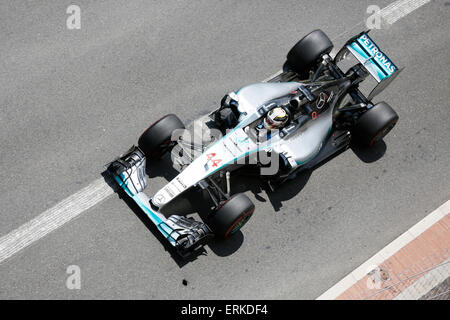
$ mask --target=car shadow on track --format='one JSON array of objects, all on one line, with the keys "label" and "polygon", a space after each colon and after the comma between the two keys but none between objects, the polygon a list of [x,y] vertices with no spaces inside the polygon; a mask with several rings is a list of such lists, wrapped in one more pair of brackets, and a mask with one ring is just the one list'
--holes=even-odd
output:
[{"label": "car shadow on track", "polygon": [[[262,195],[265,193],[275,212],[280,211],[284,202],[296,197],[306,185],[313,172],[316,168],[299,172],[295,178],[287,181],[273,191],[264,184],[259,176],[245,170],[232,173],[231,188],[232,194],[250,191],[258,202],[267,202],[266,198]],[[165,249],[171,256],[180,268],[202,255],[207,255],[206,248],[186,258],[181,258],[167,240],[157,229],[147,216],[139,207],[117,184],[105,171],[102,175],[106,181],[117,194],[137,216],[147,228],[158,240]],[[206,192],[193,189],[188,191],[180,197],[179,201],[174,201],[169,210],[170,214],[187,215],[194,213],[198,214],[203,221],[207,221],[207,217],[211,210],[212,203],[208,198]],[[216,239],[211,240],[206,246],[210,248],[212,252],[218,256],[223,257],[231,255],[241,247],[244,241],[244,235],[240,230],[235,234],[226,240]],[[148,163],[146,171],[150,179],[156,177],[162,177],[169,181],[176,177],[178,173],[167,159],[162,160]],[[382,158],[386,151],[386,144],[382,141],[372,147],[368,148],[352,145],[351,148],[361,161],[368,163],[374,162]]]},{"label": "car shadow on track", "polygon": [[150,160],[147,160],[146,173],[147,174],[149,179],[157,177],[162,177],[169,181],[170,181],[178,175],[178,171],[174,169],[171,163],[169,155],[165,155],[161,160],[154,161]]},{"label": "car shadow on track", "polygon": [[[330,159],[311,169],[299,172],[295,178],[285,182],[274,191],[270,190],[267,185],[261,183],[261,179],[254,174],[247,175],[246,177],[245,172],[239,176],[233,179],[232,189],[233,193],[251,191],[256,199],[261,202],[266,202],[266,199],[261,195],[264,191],[274,210],[277,212],[281,209],[284,201],[287,201],[297,196],[303,189],[306,185],[314,171],[318,169]],[[360,160],[366,163],[372,163],[379,160],[385,155],[387,147],[384,141],[382,140],[371,147],[366,147],[355,144],[350,145],[351,149],[357,156]]]}]

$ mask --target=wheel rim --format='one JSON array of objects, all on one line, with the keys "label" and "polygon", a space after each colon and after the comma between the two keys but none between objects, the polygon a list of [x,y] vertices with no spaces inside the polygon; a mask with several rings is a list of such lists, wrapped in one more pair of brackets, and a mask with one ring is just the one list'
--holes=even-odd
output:
[{"label": "wheel rim", "polygon": [[243,227],[248,221],[252,215],[254,210],[255,209],[253,209],[249,211],[240,216],[233,224],[228,230],[225,235],[225,237],[227,237],[235,233]]}]

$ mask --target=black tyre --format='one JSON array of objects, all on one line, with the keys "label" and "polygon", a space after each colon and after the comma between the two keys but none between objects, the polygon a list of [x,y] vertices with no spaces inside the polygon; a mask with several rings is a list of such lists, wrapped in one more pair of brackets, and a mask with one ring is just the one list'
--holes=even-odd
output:
[{"label": "black tyre", "polygon": [[390,132],[397,122],[399,118],[398,114],[385,102],[380,102],[364,113],[358,120],[354,127],[352,137],[356,138],[361,143],[365,145],[372,146],[377,142],[381,140]]},{"label": "black tyre", "polygon": [[251,200],[244,194],[240,193],[235,195],[234,195],[228,200],[212,214],[209,225],[217,237],[227,238],[239,230],[248,222],[254,211],[255,207]]},{"label": "black tyre", "polygon": [[177,129],[184,129],[185,127],[181,120],[177,116],[173,114],[169,114],[161,118],[150,126],[140,137],[138,141],[138,145],[141,150],[145,153],[146,157],[151,158],[159,158],[168,150],[168,146],[170,145],[172,133]]},{"label": "black tyre", "polygon": [[307,35],[302,39],[291,49],[287,55],[287,61],[289,66],[295,71],[301,75],[305,75],[317,65],[317,61],[325,54],[330,53],[333,48],[332,42],[324,32],[320,30],[315,30]]}]

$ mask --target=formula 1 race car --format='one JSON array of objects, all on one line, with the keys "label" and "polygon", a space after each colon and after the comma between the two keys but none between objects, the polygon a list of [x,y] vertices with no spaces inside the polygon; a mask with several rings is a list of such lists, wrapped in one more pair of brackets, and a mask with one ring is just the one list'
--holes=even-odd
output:
[{"label": "formula 1 race car", "polygon": [[[248,222],[256,207],[244,193],[230,194],[230,172],[251,166],[259,170],[262,181],[273,191],[284,182],[292,179],[303,170],[313,168],[347,149],[351,141],[371,146],[382,139],[395,125],[399,118],[396,112],[385,102],[374,104],[370,101],[385,88],[401,71],[379,48],[366,32],[351,38],[334,57],[329,56],[334,44],[321,30],[315,30],[299,41],[289,52],[282,71],[267,82],[248,85],[225,96],[216,110],[194,121],[188,130],[179,118],[172,114],[166,115],[151,125],[139,138],[138,144],[117,159],[106,166],[108,172],[125,192],[132,198],[179,254],[187,256],[201,248],[213,236],[226,238],[234,234]],[[166,212],[167,205],[190,189],[203,190],[210,200],[212,210],[204,222]],[[180,173],[150,198],[143,192],[146,187],[146,159],[157,160],[170,151],[172,165]],[[367,97],[359,90],[359,84],[370,74],[379,83]],[[357,63],[344,72],[337,64],[350,54],[357,58]]]}]

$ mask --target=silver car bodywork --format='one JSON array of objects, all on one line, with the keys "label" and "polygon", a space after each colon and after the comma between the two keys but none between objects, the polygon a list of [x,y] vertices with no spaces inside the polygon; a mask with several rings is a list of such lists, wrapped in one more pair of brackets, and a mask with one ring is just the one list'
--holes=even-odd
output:
[{"label": "silver car bodywork", "polygon": [[309,121],[300,127],[291,129],[292,133],[283,137],[281,132],[274,133],[269,140],[262,142],[256,142],[249,137],[248,126],[262,117],[267,111],[277,105],[269,103],[275,99],[281,98],[298,89],[301,83],[293,82],[287,83],[260,83],[247,86],[237,91],[233,96],[238,103],[241,114],[239,124],[227,134],[207,148],[186,167],[171,181],[157,192],[152,199],[153,204],[161,208],[185,191],[216,172],[234,164],[238,164],[239,160],[254,153],[270,151],[285,155],[293,169],[305,163],[319,152],[332,127],[332,107],[323,113],[317,119]]}]

